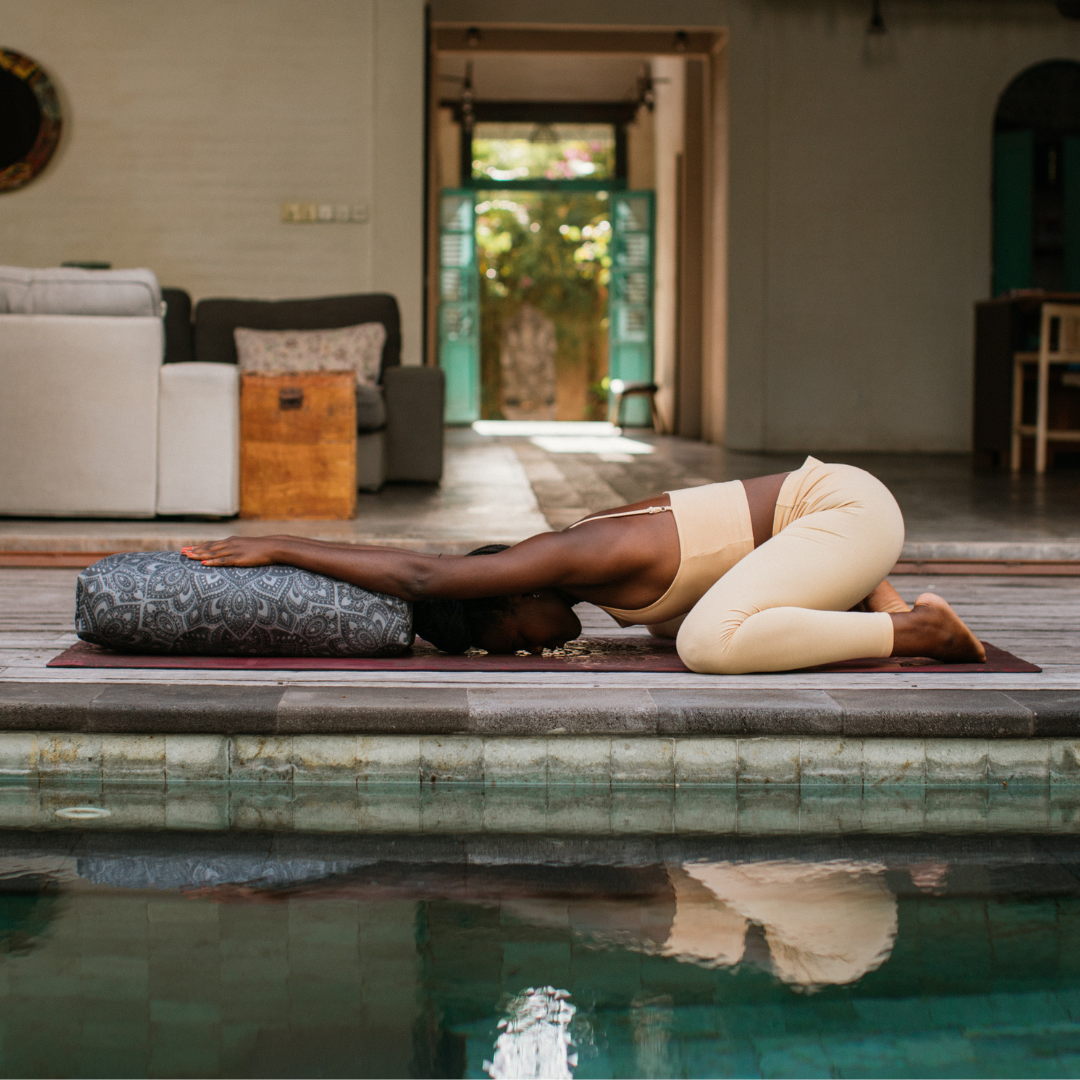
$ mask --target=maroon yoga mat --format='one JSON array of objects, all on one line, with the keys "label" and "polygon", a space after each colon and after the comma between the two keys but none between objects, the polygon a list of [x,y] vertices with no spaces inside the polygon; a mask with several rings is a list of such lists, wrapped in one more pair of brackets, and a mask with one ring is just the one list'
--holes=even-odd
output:
[{"label": "maroon yoga mat", "polygon": [[[643,637],[579,639],[555,656],[447,655],[420,641],[408,652],[396,658],[225,657],[124,654],[80,641],[47,663],[49,667],[234,670],[531,672],[572,671],[689,673],[675,651],[674,641]],[[982,664],[943,664],[932,659],[914,657],[857,659],[805,669],[816,672],[859,673],[869,672],[1036,673],[1042,669],[984,641],[988,660]]]}]

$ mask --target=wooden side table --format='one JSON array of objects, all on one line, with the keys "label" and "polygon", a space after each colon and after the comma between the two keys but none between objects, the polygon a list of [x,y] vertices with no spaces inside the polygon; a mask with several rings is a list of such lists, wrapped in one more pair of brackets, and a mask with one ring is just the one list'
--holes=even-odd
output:
[{"label": "wooden side table", "polygon": [[241,445],[240,518],[268,520],[313,519],[351,519],[356,507],[356,423],[355,374],[350,372],[319,372],[287,375],[242,374],[241,381]]}]

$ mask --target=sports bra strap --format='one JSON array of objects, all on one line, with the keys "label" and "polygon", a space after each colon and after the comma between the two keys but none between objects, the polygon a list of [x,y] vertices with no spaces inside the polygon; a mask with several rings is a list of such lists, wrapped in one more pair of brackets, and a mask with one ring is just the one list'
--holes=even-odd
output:
[{"label": "sports bra strap", "polygon": [[650,506],[646,508],[630,511],[609,514],[605,514],[588,517],[572,524],[567,529],[571,529],[583,523],[612,518],[618,518],[630,516],[645,515],[645,514],[652,515],[660,513],[673,511],[671,506]]}]

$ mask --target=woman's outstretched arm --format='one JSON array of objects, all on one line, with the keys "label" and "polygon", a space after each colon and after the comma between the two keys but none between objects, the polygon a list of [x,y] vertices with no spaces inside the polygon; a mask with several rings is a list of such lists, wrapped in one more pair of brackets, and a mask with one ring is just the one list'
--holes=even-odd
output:
[{"label": "woman's outstretched arm", "polygon": [[581,539],[573,534],[550,533],[537,535],[500,553],[479,558],[411,552],[393,548],[327,543],[293,536],[237,537],[185,547],[184,554],[209,566],[256,566],[276,564],[290,565],[410,601],[441,598],[456,599],[519,594],[540,588],[567,586],[581,580],[582,558],[587,555]]}]

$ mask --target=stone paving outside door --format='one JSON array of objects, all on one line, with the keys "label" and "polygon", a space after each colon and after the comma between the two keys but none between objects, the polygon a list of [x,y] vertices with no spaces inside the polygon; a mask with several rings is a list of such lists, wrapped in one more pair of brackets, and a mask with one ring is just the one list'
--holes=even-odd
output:
[{"label": "stone paving outside door", "polygon": [[502,327],[500,358],[501,379],[500,394],[500,408],[506,420],[554,420],[556,416],[556,364],[557,336],[554,322],[529,303],[524,303]]}]

